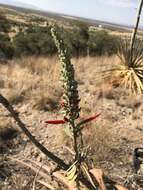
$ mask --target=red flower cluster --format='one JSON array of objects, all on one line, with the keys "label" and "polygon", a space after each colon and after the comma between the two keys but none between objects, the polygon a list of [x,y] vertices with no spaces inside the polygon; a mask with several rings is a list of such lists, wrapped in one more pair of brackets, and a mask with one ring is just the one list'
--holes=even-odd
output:
[{"label": "red flower cluster", "polygon": [[[53,120],[45,121],[45,124],[64,124],[68,122],[68,120],[69,119],[65,118],[62,120]],[[78,125],[81,125],[91,121],[94,120],[102,114],[100,113],[99,113],[94,116],[88,118],[80,122]]]},{"label": "red flower cluster", "polygon": [[83,124],[91,121],[94,120],[102,114],[100,113],[99,113],[95,115],[86,119],[80,122],[82,123],[83,123]]}]

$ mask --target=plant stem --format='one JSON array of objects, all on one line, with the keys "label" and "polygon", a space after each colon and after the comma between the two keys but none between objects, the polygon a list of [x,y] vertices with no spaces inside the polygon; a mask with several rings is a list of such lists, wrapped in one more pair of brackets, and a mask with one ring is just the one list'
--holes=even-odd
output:
[{"label": "plant stem", "polygon": [[11,114],[11,115],[13,118],[17,123],[20,128],[26,135],[36,147],[48,157],[56,163],[57,163],[59,167],[63,169],[67,169],[69,166],[62,160],[55,155],[49,151],[37,140],[35,138],[30,132],[27,128],[25,124],[23,123],[19,117],[18,113],[14,110],[12,106],[7,99],[0,94],[0,102]]},{"label": "plant stem", "polygon": [[131,51],[131,56],[132,54],[133,49],[136,36],[139,24],[141,15],[141,13],[143,5],[143,0],[141,0],[139,4],[138,11],[137,10],[137,15],[135,27],[133,30],[132,36],[131,39],[130,47]]},{"label": "plant stem", "polygon": [[73,128],[73,146],[75,153],[75,161],[79,159],[79,154],[78,145],[78,141],[77,143],[78,139],[77,140],[78,136],[77,138],[77,132],[76,131],[74,121],[72,126]]}]

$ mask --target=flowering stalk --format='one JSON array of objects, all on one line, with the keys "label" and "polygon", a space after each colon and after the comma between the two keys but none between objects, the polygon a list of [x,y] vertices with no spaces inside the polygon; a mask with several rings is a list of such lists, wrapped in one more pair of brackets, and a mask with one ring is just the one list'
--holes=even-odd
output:
[{"label": "flowering stalk", "polygon": [[[77,123],[77,119],[79,118],[80,110],[79,103],[80,101],[78,93],[78,85],[76,80],[75,79],[75,73],[73,65],[71,62],[71,58],[62,39],[58,32],[59,28],[54,26],[51,29],[52,36],[55,42],[56,47],[57,47],[61,65],[62,67],[61,73],[62,77],[63,91],[63,99],[61,104],[63,115],[64,120],[55,120],[47,121],[44,123],[49,124],[67,124],[68,126],[68,133],[70,130],[70,135],[72,138],[73,142],[73,146],[75,153],[75,157],[72,165],[67,171],[67,178],[71,181],[76,180],[77,184],[77,188],[79,189],[79,182],[78,178],[81,173],[83,172],[82,165],[84,161],[85,157],[85,155],[83,149],[83,142],[82,133],[83,125],[89,122],[94,120],[101,114],[97,114],[84,120],[79,123]],[[85,171],[83,171],[87,174],[89,172]],[[88,178],[90,175],[89,173]]]},{"label": "flowering stalk", "polygon": [[73,144],[75,152],[76,153],[75,160],[78,160],[79,158],[79,145],[81,148],[81,142],[78,143],[78,136],[76,131],[76,127],[75,120],[78,119],[80,111],[79,104],[80,101],[77,88],[78,87],[77,82],[75,79],[75,73],[73,65],[71,62],[71,58],[67,50],[63,41],[59,35],[58,30],[58,28],[54,27],[51,30],[52,35],[55,42],[56,46],[57,47],[61,65],[62,65],[62,69],[61,73],[62,75],[63,93],[63,99],[62,103],[63,111],[64,118],[67,118],[69,126],[69,128],[72,134],[73,140]]}]

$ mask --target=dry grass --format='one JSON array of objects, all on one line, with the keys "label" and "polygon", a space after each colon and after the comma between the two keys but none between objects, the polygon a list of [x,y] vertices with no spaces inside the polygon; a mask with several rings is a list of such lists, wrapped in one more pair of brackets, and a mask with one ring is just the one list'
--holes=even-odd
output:
[{"label": "dry grass", "polygon": [[[50,58],[46,58],[42,57],[38,58],[34,57],[28,57],[30,58],[25,58],[18,60],[14,60],[6,65],[0,65],[0,85],[2,93],[8,98],[10,102],[14,104],[24,103],[29,102],[33,108],[38,109],[43,109],[52,110],[56,108],[60,98],[62,94],[61,85],[59,81],[60,76],[59,73],[60,68],[57,62],[57,57]],[[105,57],[106,58],[81,58],[77,60],[73,59],[76,68],[77,78],[80,85],[79,89],[81,93],[87,93],[87,97],[82,99],[81,106],[85,109],[86,101],[90,106],[90,100],[88,103],[88,98],[89,94],[91,95],[89,98],[95,94],[97,87],[102,88],[98,85],[104,82],[103,77],[101,75],[101,71],[104,70],[112,65],[116,58],[114,57],[109,58]],[[88,109],[92,109],[91,107]]]},{"label": "dry grass", "polygon": [[[111,163],[118,163],[122,156],[128,157],[124,153],[124,147],[122,147],[122,136],[128,136],[130,129],[131,133],[128,139],[135,140],[139,137],[133,138],[133,134],[135,134],[133,127],[134,127],[136,121],[132,122],[132,126],[128,125],[125,123],[129,118],[131,123],[130,115],[125,120],[122,114],[122,108],[126,108],[131,107],[135,103],[140,106],[141,102],[137,100],[133,102],[129,101],[132,105],[122,105],[124,102],[120,100],[123,89],[121,89],[121,93],[118,89],[114,89],[112,83],[112,77],[101,72],[110,69],[120,62],[116,56],[111,57],[90,57],[75,59],[71,59],[75,66],[76,73],[76,77],[79,83],[79,92],[81,99],[80,105],[81,109],[81,115],[80,119],[89,117],[99,112],[102,113],[96,122],[91,123],[85,127],[84,133],[85,139],[85,146],[90,146],[90,157],[93,161],[94,165],[102,164],[101,162],[103,161]],[[64,128],[58,127],[56,126],[53,131],[53,126],[48,126],[47,128],[43,128],[39,122],[50,118],[53,119],[62,118],[61,113],[58,113],[59,109],[59,105],[62,95],[62,91],[61,84],[59,80],[60,76],[60,66],[56,57],[51,58],[39,57],[31,57],[18,60],[14,60],[5,65],[0,65],[0,83],[1,93],[9,99],[20,112],[24,109],[29,109],[29,115],[22,111],[22,116],[31,128],[32,132],[36,137],[41,139],[44,144],[49,148],[60,155],[62,159],[70,160],[72,154],[70,152],[71,143],[65,133]],[[3,127],[7,127],[9,121],[7,122],[7,117],[3,116],[0,116],[0,120],[2,124],[5,123]],[[124,94],[122,97],[127,102]],[[49,111],[52,113],[47,113],[44,111]],[[28,152],[32,149],[27,148]],[[30,153],[26,154],[28,158]]]},{"label": "dry grass", "polygon": [[61,95],[61,91],[58,79],[59,77],[59,68],[57,68],[57,63],[56,58],[49,59],[43,58],[37,58],[31,57],[33,58],[29,58],[20,60],[15,60],[11,62],[7,65],[1,65],[1,69],[0,73],[1,77],[0,81],[1,85],[1,90],[5,96],[9,99],[10,102],[14,104],[25,103],[27,102],[31,104],[31,106],[40,109],[52,109],[56,108],[58,100],[59,99]]},{"label": "dry grass", "polygon": [[13,175],[13,176],[9,178],[9,182],[2,183],[1,181],[0,185],[0,189],[3,190],[29,190],[31,188],[30,185],[31,184],[26,184],[26,179],[24,182],[23,177],[24,176],[18,176],[18,177]]},{"label": "dry grass", "polygon": [[[56,57],[50,58],[38,57],[30,57],[18,60],[14,60],[6,65],[0,65],[0,76],[1,92],[9,99],[11,103],[21,106],[27,104],[30,109],[35,110],[42,110],[51,111],[59,109],[59,103],[62,96],[62,92],[61,83],[59,82],[60,74],[60,66]],[[79,91],[81,99],[80,105],[81,107],[81,118],[88,117],[102,110],[102,114],[104,115],[104,110],[106,113],[106,103],[101,99],[107,96],[110,100],[110,96],[114,99],[112,92],[112,86],[110,82],[109,77],[101,74],[105,69],[110,69],[113,65],[118,63],[117,57],[97,57],[91,58],[87,57],[85,58],[73,59],[72,62],[74,63],[76,71],[76,77],[79,83]],[[105,158],[105,154],[109,157],[109,153],[113,146],[112,141],[110,130],[112,129],[107,127],[107,123],[103,124],[101,120],[99,127],[92,127],[88,132],[87,130],[88,143],[92,142],[91,143],[92,149],[98,156],[98,158]],[[64,143],[68,145],[69,142],[66,137],[64,131],[59,130],[61,131],[57,133],[56,141],[58,145]],[[97,145],[103,148],[99,150],[97,147]],[[103,133],[103,128],[106,128]],[[99,151],[101,154],[100,156]]]},{"label": "dry grass", "polygon": [[98,124],[94,124],[87,126],[84,132],[85,138],[85,145],[89,145],[90,147],[90,160],[91,158],[96,166],[97,162],[101,162],[106,160],[106,162],[116,159],[115,155],[114,154],[115,148],[116,150],[116,145],[115,138],[112,132],[113,127],[111,123],[102,123],[98,122]]}]

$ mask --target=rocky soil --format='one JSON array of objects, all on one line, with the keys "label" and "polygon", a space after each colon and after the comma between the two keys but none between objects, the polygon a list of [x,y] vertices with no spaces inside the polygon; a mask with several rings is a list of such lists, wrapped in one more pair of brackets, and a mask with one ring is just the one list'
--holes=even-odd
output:
[{"label": "rocky soil", "polygon": [[[101,131],[95,130],[95,141],[97,138],[97,144],[91,145],[92,149],[92,156],[95,160],[94,163],[95,167],[101,167],[112,178],[124,184],[127,177],[132,175],[132,154],[135,147],[143,147],[142,143],[143,141],[143,124],[142,120],[143,106],[143,96],[137,96],[135,97],[126,95],[122,89],[117,88],[107,91],[98,91],[98,93],[93,93],[85,92],[80,85],[81,94],[84,94],[84,99],[81,105],[85,105],[88,101],[88,105],[83,112],[87,113],[91,106],[95,112],[99,111],[102,113],[100,117],[94,125],[102,126],[103,127]],[[11,158],[15,158],[21,160],[31,159],[42,163],[45,162],[49,165],[50,163],[48,159],[41,153],[34,146],[18,128],[13,120],[9,117],[9,113],[1,107],[0,117],[1,123],[0,141],[1,151],[0,179],[2,184],[4,184],[3,189],[10,189],[11,187],[16,188],[12,178],[13,174],[18,181],[23,184],[23,189],[30,188],[34,174],[27,168],[11,160]],[[67,162],[71,159],[72,155],[67,148],[69,140],[66,136],[62,127],[60,126],[45,126],[44,121],[53,118],[60,118],[60,111],[56,110],[53,112],[40,111],[31,109],[30,104],[22,105],[18,104],[14,108],[19,111],[21,119],[27,124],[28,128],[31,132],[43,145]],[[110,133],[103,137],[110,139],[107,143],[105,139],[100,138],[100,132],[106,130],[106,125],[108,125]],[[85,140],[89,143],[94,136],[91,139],[90,129],[89,127],[85,130],[86,134]],[[4,130],[11,130],[9,136]],[[107,146],[109,150],[107,151]]]}]

